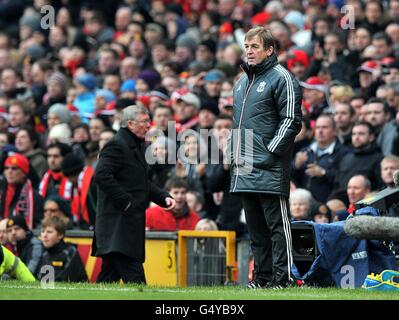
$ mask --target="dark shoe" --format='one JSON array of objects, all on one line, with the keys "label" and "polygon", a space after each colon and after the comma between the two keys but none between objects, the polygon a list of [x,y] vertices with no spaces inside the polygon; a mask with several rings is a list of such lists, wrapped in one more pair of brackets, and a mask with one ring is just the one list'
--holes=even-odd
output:
[{"label": "dark shoe", "polygon": [[268,286],[270,282],[265,282],[261,280],[251,280],[247,285],[247,289],[257,289],[266,288]]},{"label": "dark shoe", "polygon": [[282,289],[295,287],[295,283],[294,280],[279,281],[273,280],[264,288],[276,290],[278,290]]}]

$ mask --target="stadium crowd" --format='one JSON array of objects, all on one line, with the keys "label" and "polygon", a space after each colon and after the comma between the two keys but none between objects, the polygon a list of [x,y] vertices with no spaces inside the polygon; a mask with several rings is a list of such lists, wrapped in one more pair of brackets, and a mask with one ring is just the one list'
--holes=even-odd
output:
[{"label": "stadium crowd", "polygon": [[[147,230],[195,229],[201,219],[221,230],[235,230],[239,237],[247,234],[240,198],[229,193],[230,173],[227,157],[228,136],[232,129],[233,85],[241,72],[240,65],[245,59],[243,42],[245,32],[255,25],[267,26],[277,40],[278,59],[300,82],[303,89],[302,111],[303,115],[302,130],[296,138],[292,160],[290,208],[292,220],[312,220],[320,224],[343,220],[354,211],[354,202],[393,184],[392,174],[399,166],[399,1],[325,0],[192,0],[169,1],[115,0],[94,1],[86,0],[0,0],[0,219],[0,242],[22,259],[35,276],[40,265],[51,259],[61,260],[57,254],[68,254],[68,262],[74,264],[76,250],[62,241],[66,229],[94,230],[96,213],[97,187],[93,178],[99,152],[120,127],[120,113],[123,108],[134,104],[146,107],[151,115],[151,133],[146,141],[146,156],[152,181],[169,192],[178,203],[171,212],[154,205],[147,209]],[[41,229],[41,241],[32,235],[32,229]],[[53,10],[45,15],[40,10],[48,4]],[[73,273],[78,278],[81,271],[78,262]],[[399,216],[395,208],[387,214]],[[55,23],[49,28],[42,22],[51,22]]]}]

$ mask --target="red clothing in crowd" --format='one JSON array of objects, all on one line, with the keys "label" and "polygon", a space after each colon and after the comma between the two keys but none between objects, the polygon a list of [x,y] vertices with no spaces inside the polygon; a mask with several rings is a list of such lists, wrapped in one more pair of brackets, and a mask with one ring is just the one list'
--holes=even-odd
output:
[{"label": "red clothing in crowd", "polygon": [[155,206],[146,210],[146,226],[149,230],[154,231],[166,231],[189,230],[194,230],[196,225],[200,218],[194,211],[190,210],[184,215],[176,218],[171,211],[169,211],[159,206]]}]

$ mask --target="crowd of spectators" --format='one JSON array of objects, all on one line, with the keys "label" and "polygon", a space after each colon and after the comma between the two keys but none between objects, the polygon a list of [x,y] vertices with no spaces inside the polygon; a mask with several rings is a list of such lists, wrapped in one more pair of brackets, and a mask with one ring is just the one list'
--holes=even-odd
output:
[{"label": "crowd of spectators", "polygon": [[[240,66],[245,60],[244,35],[252,26],[262,25],[271,30],[276,39],[279,62],[295,75],[303,88],[302,110],[303,114],[302,130],[296,138],[292,160],[290,211],[292,220],[312,220],[320,224],[342,220],[354,211],[354,204],[366,196],[393,185],[392,174],[399,166],[399,1],[323,0],[294,1],[290,0],[179,0],[106,0],[102,1],[78,0],[0,0],[0,219],[22,216],[26,223],[26,231],[42,227],[43,245],[49,228],[58,235],[58,248],[63,248],[64,227],[91,230],[95,224],[97,190],[93,176],[99,152],[119,129],[121,109],[134,104],[147,107],[151,115],[151,133],[146,141],[146,154],[151,180],[176,198],[178,206],[170,212],[155,206],[147,210],[147,230],[195,229],[197,223],[202,220],[219,229],[236,231],[239,237],[247,234],[239,197],[229,194],[230,174],[226,151],[232,126],[233,90],[235,81],[242,71]],[[0,222],[0,241],[18,252],[18,246],[7,220]],[[44,14],[40,9],[49,4],[53,9]],[[388,215],[399,216],[394,208]],[[66,226],[60,226],[59,218]]]}]

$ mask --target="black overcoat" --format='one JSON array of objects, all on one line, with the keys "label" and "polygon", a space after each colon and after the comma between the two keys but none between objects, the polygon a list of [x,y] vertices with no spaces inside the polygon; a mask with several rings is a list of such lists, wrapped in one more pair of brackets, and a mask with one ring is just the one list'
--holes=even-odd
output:
[{"label": "black overcoat", "polygon": [[[143,141],[139,139],[126,128],[121,128],[112,140],[108,142],[100,153],[98,162],[95,172],[94,179],[98,186],[98,195],[96,221],[93,242],[92,255],[101,256],[113,252],[117,252],[144,262],[145,258],[145,211],[151,200],[161,206],[166,207],[165,199],[169,194],[163,191],[150,182],[147,163],[145,159],[143,148]],[[132,205],[125,211],[130,201]]]}]

